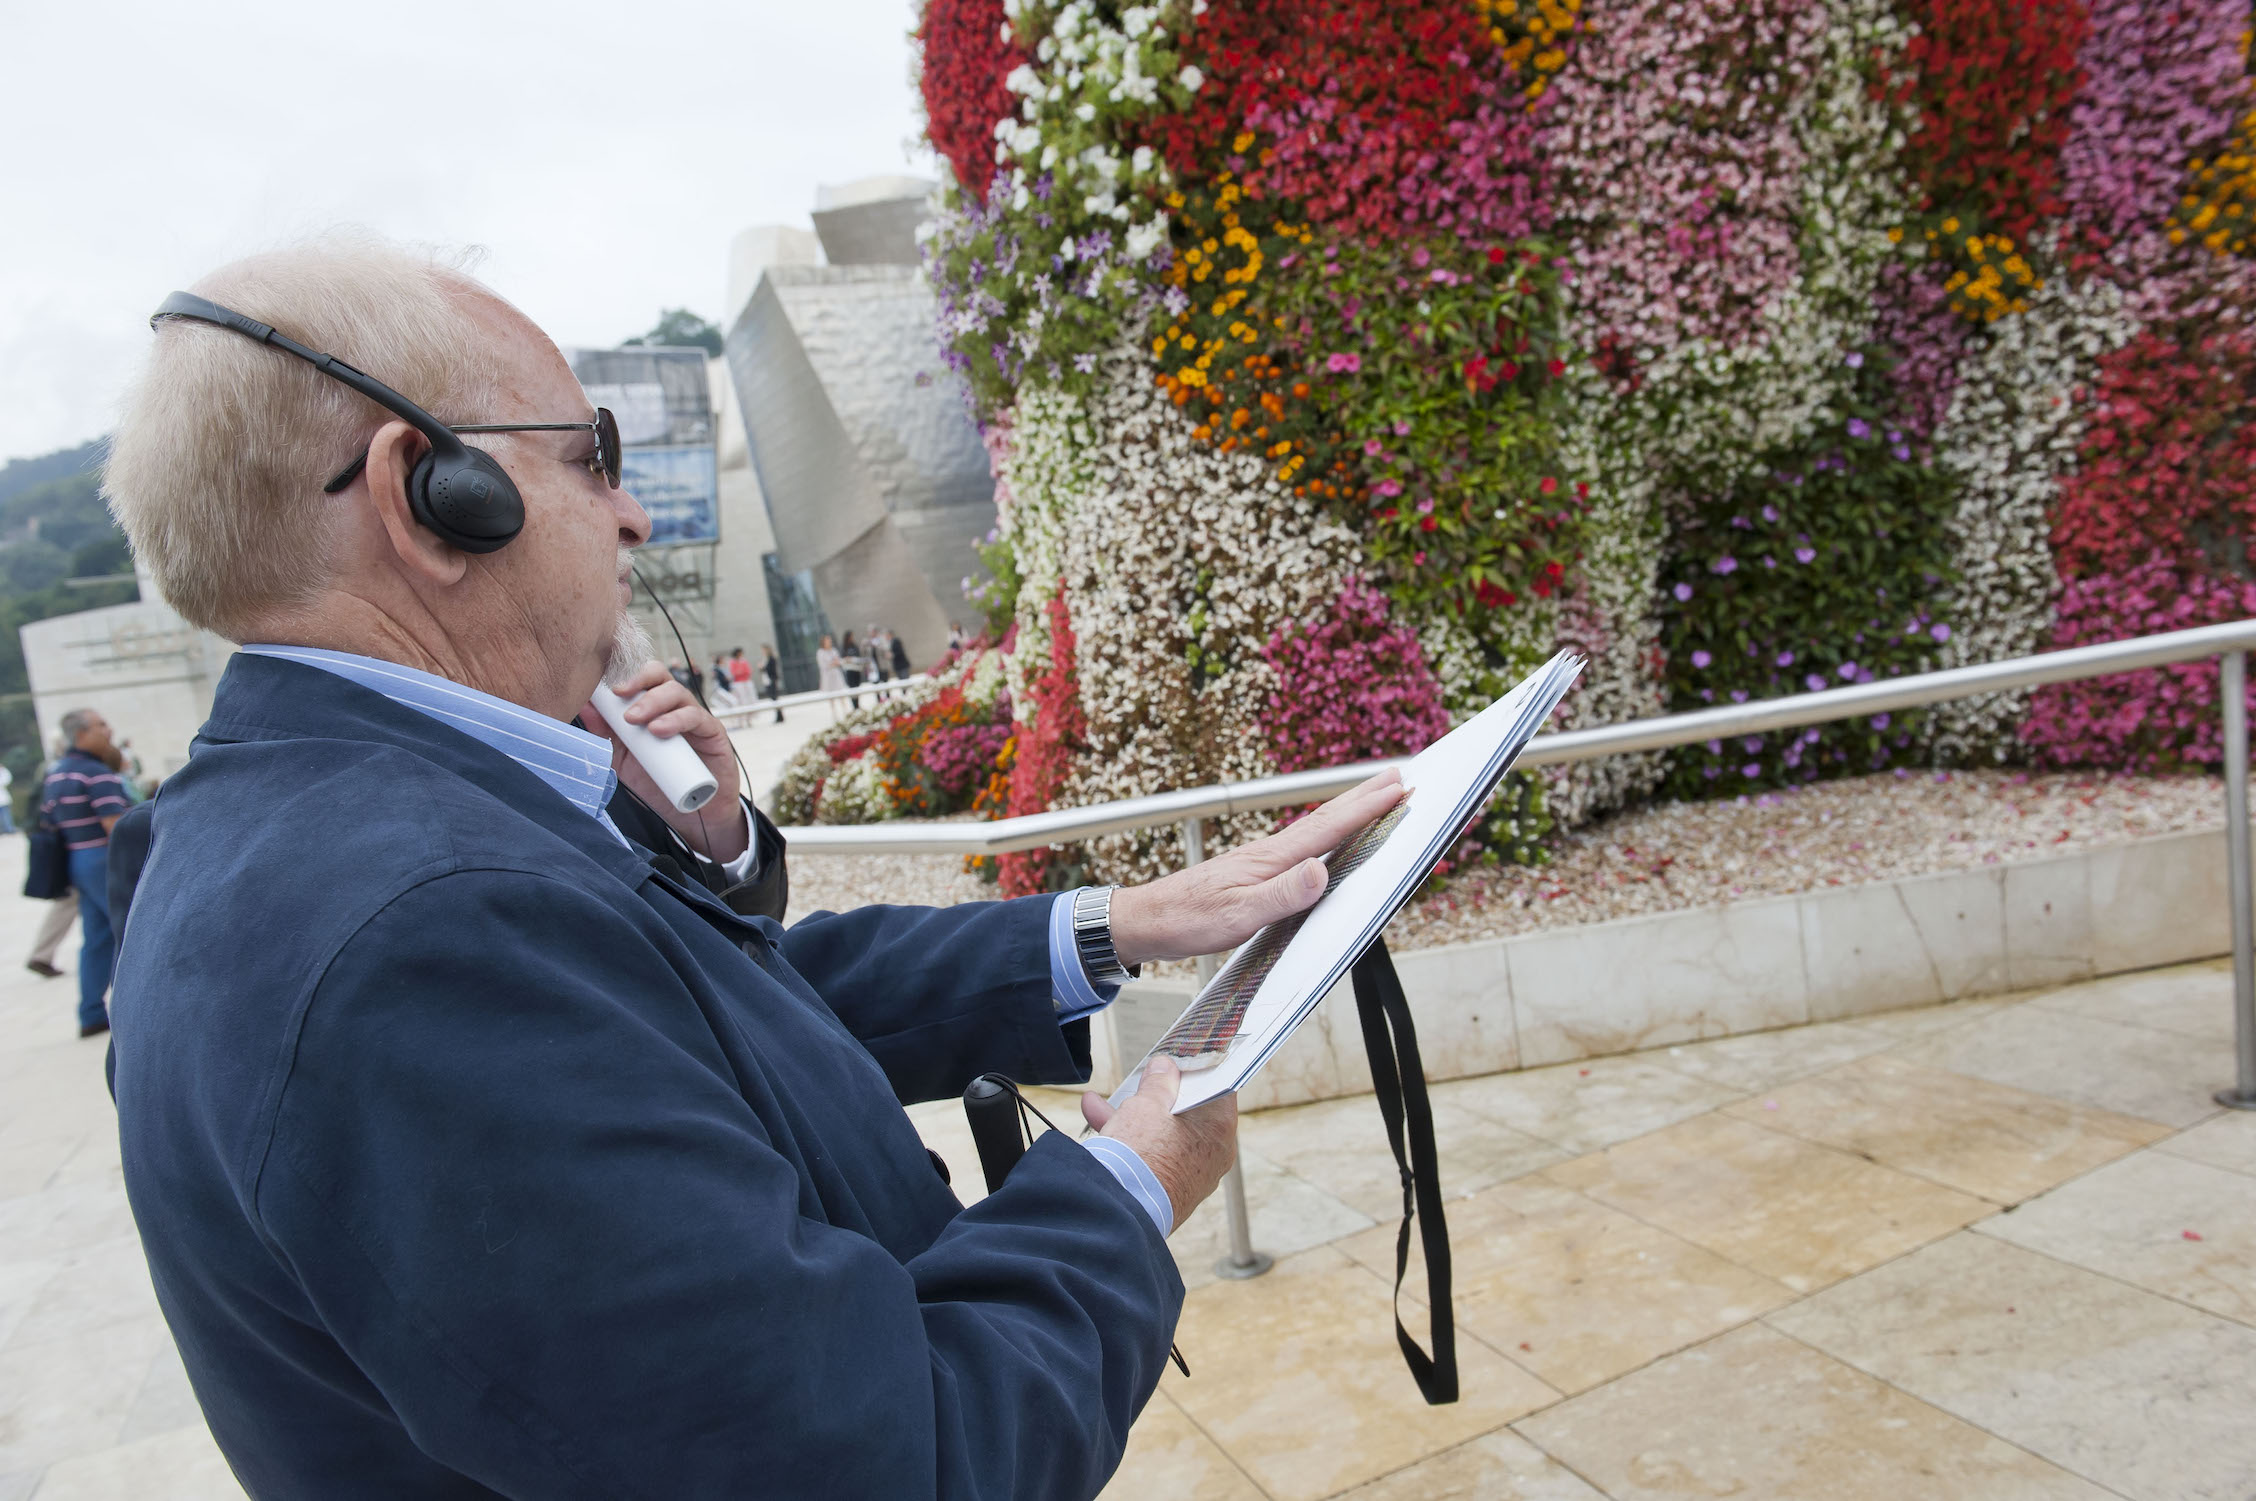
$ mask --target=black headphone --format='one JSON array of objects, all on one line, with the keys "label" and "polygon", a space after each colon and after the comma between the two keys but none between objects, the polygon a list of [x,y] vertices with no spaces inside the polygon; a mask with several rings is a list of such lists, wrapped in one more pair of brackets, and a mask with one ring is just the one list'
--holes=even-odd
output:
[{"label": "black headphone", "polygon": [[[169,317],[200,321],[243,334],[302,360],[413,425],[430,444],[409,475],[405,493],[416,521],[456,548],[474,554],[494,553],[516,537],[525,523],[522,496],[499,462],[487,453],[467,445],[443,423],[388,386],[335,357],[312,350],[282,334],[269,325],[186,292],[174,292],[151,317],[152,327]],[[358,462],[329,487],[338,491],[358,471]]]}]

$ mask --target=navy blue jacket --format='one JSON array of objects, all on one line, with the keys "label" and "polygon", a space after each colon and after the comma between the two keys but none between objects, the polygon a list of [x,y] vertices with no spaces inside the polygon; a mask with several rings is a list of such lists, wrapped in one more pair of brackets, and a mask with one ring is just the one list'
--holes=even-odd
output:
[{"label": "navy blue jacket", "polygon": [[160,1301],[216,1440],[253,1497],[274,1498],[1090,1497],[1103,1485],[1158,1378],[1183,1292],[1165,1243],[1136,1201],[1080,1145],[1047,1136],[993,1196],[966,1211],[936,1173],[900,1103],[954,1094],[982,1070],[1053,1081],[1086,1076],[1086,1029],[1054,1022],[1044,901],[813,915],[786,929],[672,879],[505,756],[438,722],[315,667],[236,656],[187,767],[167,783],[121,953],[115,995],[115,1080],[126,1182]]}]

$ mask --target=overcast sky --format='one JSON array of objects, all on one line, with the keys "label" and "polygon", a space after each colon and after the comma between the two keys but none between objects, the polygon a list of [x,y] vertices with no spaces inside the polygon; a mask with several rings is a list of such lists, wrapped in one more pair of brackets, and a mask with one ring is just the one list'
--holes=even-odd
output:
[{"label": "overcast sky", "polygon": [[0,5],[0,142],[7,230],[0,234],[0,459],[48,452],[107,432],[119,391],[149,337],[145,319],[166,294],[234,256],[345,223],[408,240],[485,247],[480,275],[565,345],[610,345],[647,329],[665,305],[720,317],[729,240],[755,222],[807,223],[817,185],[882,173],[928,170],[910,81],[912,0],[638,0],[638,4],[403,0],[341,6],[297,0],[121,0],[103,4]]}]

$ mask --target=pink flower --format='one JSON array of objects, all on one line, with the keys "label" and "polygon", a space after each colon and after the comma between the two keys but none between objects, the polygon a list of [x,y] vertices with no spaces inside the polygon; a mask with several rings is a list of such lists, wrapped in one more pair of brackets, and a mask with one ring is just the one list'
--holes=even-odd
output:
[{"label": "pink flower", "polygon": [[[1376,494],[1384,498],[1391,498],[1401,494],[1404,488],[1399,479],[1390,476],[1380,481],[1373,487]],[[1429,511],[1432,503],[1429,501],[1420,507],[1422,511]]]},{"label": "pink flower", "polygon": [[1359,354],[1352,352],[1336,352],[1329,355],[1326,362],[1328,370],[1333,373],[1359,373],[1361,364]]}]

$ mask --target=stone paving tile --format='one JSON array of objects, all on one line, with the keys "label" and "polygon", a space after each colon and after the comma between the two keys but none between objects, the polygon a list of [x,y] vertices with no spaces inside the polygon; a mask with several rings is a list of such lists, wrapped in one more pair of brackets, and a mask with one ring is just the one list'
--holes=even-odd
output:
[{"label": "stone paving tile", "polygon": [[1718,1113],[1712,1113],[1544,1171],[1545,1176],[1804,1293],[1939,1238],[1992,1211],[1993,1206],[1978,1198]]},{"label": "stone paving tile", "polygon": [[2256,1177],[2256,1112],[2228,1110],[2199,1125],[2157,1144],[2154,1150]]},{"label": "stone paving tile", "polygon": [[105,1449],[115,1445],[154,1354],[170,1338],[160,1323],[145,1321],[114,1325],[82,1335],[35,1344],[13,1343],[0,1351],[0,1473],[38,1469],[61,1460]]},{"label": "stone paving tile", "polygon": [[1743,1093],[1767,1090],[1895,1045],[1899,1040],[1878,1028],[1842,1020],[1661,1048],[1637,1056],[1679,1072]]},{"label": "stone paving tile", "polygon": [[2165,1126],[1878,1054],[1726,1108],[1723,1113],[1847,1152],[2003,1204],[2014,1204],[2169,1134]]},{"label": "stone paving tile", "polygon": [[[1468,1331],[1565,1393],[1579,1392],[1743,1323],[1791,1300],[1793,1295],[1780,1283],[1579,1194],[1538,1179],[1504,1185],[1448,1206],[1455,1311],[1460,1330]],[[1391,1282],[1394,1266],[1395,1230],[1384,1227],[1342,1242],[1339,1248]],[[1425,1297],[1422,1264],[1415,1260],[1404,1292]]]},{"label": "stone paving tile", "polygon": [[203,1427],[203,1415],[175,1345],[168,1339],[153,1357],[119,1435],[123,1443],[190,1426]]},{"label": "stone paving tile", "polygon": [[1636,1137],[1740,1098],[1741,1090],[1691,1077],[1654,1061],[1659,1055],[1629,1055],[1436,1084],[1430,1092],[1436,1104],[1447,1102],[1577,1154]]},{"label": "stone paving tile", "polygon": [[2175,1033],[2096,1019],[2053,1008],[2026,1004],[1912,1043],[1898,1051],[1906,1059],[2069,1101],[2181,1127],[2191,1125],[2218,1111],[2210,1093],[2231,1080],[2233,1060],[2229,1045]]},{"label": "stone paving tile", "polygon": [[118,1323],[162,1321],[150,1282],[146,1261],[138,1235],[128,1235],[63,1255],[53,1274],[33,1297],[6,1343],[13,1345],[69,1338]]},{"label": "stone paving tile", "polygon": [[[1390,1283],[1327,1246],[1280,1261],[1268,1275],[1250,1282],[1214,1284],[1191,1293],[1178,1332],[1193,1378],[1168,1370],[1161,1388],[1276,1501],[1312,1501],[1386,1474],[1479,1435],[1557,1399],[1554,1390],[1474,1340],[1460,1339],[1461,1400],[1438,1408],[1425,1405],[1403,1364],[1389,1313]],[[1419,1325],[1423,1312],[1405,1299],[1404,1322]]]},{"label": "stone paving tile", "polygon": [[[1241,1145],[1318,1187],[1382,1225],[1399,1221],[1403,1210],[1399,1171],[1387,1142],[1383,1121],[1372,1097],[1362,1096],[1249,1114],[1241,1119]],[[1501,1124],[1447,1099],[1432,1102],[1443,1190],[1453,1200],[1563,1160],[1569,1153],[1556,1145]]]},{"label": "stone paving tile", "polygon": [[1694,1498],[1743,1497],[1753,1501],[1929,1501],[2102,1501],[2108,1492],[1965,1422],[1758,1323],[1671,1358],[1515,1424],[1517,1431],[1600,1487],[1614,1501],[1690,1501]]},{"label": "stone paving tile", "polygon": [[[1327,1244],[1372,1227],[1372,1218],[1249,1149],[1241,1148],[1240,1161],[1245,1177],[1249,1221],[1255,1249],[1278,1259]],[[1230,1251],[1224,1194],[1218,1189],[1169,1238],[1169,1245],[1187,1289],[1196,1289],[1218,1280],[1214,1265]]]},{"label": "stone paving tile", "polygon": [[36,1501],[122,1501],[126,1498],[162,1498],[166,1501],[243,1501],[244,1494],[206,1430],[199,1424],[56,1464],[48,1469],[36,1492]]},{"label": "stone paving tile", "polygon": [[1156,1393],[1134,1425],[1120,1466],[1099,1497],[1104,1501],[1265,1501],[1262,1491],[1163,1393]]},{"label": "stone paving tile", "polygon": [[2231,964],[2228,960],[2109,976],[2035,996],[2031,1003],[2041,1008],[2064,1011],[2090,1018],[2152,1028],[2230,1045],[2233,1035]]},{"label": "stone paving tile", "polygon": [[2256,1190],[2241,1174],[2153,1151],[2117,1162],[1978,1227],[1987,1234],[2248,1324],[2256,1325]]},{"label": "stone paving tile", "polygon": [[1603,1494],[1509,1430],[1489,1434],[1345,1494],[1340,1501],[1607,1501]]},{"label": "stone paving tile", "polygon": [[2256,1472],[2256,1424],[2249,1421],[2248,1393],[2256,1389],[2256,1331],[1982,1234],[1960,1234],[1770,1316],[1768,1323],[1965,1420],[2138,1501],[2247,1501]]},{"label": "stone paving tile", "polygon": [[40,1479],[39,1474],[27,1471],[0,1475],[0,1501],[28,1501]]},{"label": "stone paving tile", "polygon": [[1956,1030],[2021,1005],[2036,992],[2017,992],[2011,994],[1976,998],[1870,1014],[1846,1021],[1841,1024],[1872,1031],[1890,1039],[1891,1043],[1901,1043]]}]

